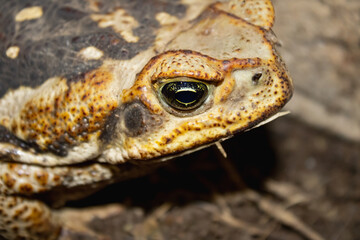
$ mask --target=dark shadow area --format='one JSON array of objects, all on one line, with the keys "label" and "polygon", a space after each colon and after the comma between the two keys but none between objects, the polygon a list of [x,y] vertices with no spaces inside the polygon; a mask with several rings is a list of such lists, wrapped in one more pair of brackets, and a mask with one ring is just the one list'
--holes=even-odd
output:
[{"label": "dark shadow area", "polygon": [[[119,203],[134,207],[140,207],[148,211],[150,211],[160,205],[167,202],[180,206],[193,202],[200,201],[210,201],[214,193],[227,193],[244,190],[239,188],[229,176],[221,160],[222,156],[219,150],[214,146],[171,160],[163,166],[143,177],[118,183],[108,186],[96,193],[84,199],[68,203],[67,206],[72,207],[83,207],[101,205],[111,203]],[[276,168],[277,163],[275,154],[270,141],[266,128],[262,127],[236,136],[223,142],[222,145],[228,155],[228,160],[242,179],[244,184],[243,188],[249,187],[260,190],[264,181],[273,173]]]}]

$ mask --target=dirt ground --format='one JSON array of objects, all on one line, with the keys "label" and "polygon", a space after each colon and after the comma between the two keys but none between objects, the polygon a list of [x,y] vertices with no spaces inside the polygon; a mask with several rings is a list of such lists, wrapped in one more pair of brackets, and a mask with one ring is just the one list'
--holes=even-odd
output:
[{"label": "dirt ground", "polygon": [[169,239],[190,240],[194,239],[289,240],[360,240],[360,234],[360,69],[360,14],[360,3],[356,0],[275,0],[277,16],[275,30],[283,45],[281,51],[295,82],[295,95],[288,107],[292,113],[265,126],[240,135],[222,144],[229,157],[224,158],[216,148],[212,147],[182,158],[177,159],[147,176],[111,186],[88,198],[68,205],[71,209],[62,211],[69,220],[68,225],[80,230],[65,229],[62,239],[148,239],[165,240]]}]

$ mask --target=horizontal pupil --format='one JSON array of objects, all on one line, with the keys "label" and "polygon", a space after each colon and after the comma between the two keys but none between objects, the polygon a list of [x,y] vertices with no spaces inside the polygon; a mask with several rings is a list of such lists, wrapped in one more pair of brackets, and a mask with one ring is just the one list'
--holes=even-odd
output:
[{"label": "horizontal pupil", "polygon": [[176,100],[181,103],[186,104],[190,104],[195,102],[198,98],[197,99],[198,94],[194,91],[188,90],[182,90],[184,91],[180,91],[176,92],[175,97]]},{"label": "horizontal pupil", "polygon": [[196,108],[202,104],[206,98],[208,90],[206,84],[199,82],[174,81],[176,82],[170,82],[164,85],[161,90],[162,95],[164,100],[172,107],[179,110],[191,110]]}]

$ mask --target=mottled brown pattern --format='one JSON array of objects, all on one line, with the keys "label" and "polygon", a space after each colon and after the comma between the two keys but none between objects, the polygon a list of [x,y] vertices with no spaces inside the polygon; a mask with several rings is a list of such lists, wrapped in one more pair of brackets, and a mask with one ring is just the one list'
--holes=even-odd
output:
[{"label": "mottled brown pattern", "polygon": [[49,209],[42,203],[38,201],[24,199],[20,197],[5,197],[0,195],[0,233],[8,239],[27,239],[31,240],[46,239],[55,239],[60,230],[59,226],[54,224]]},{"label": "mottled brown pattern", "polygon": [[34,97],[26,103],[18,118],[14,120],[11,124],[12,131],[28,142],[36,144],[42,151],[52,151],[57,154],[62,155],[66,154],[66,146],[73,146],[79,143],[88,141],[95,136],[98,137],[103,126],[106,118],[110,111],[116,108],[118,103],[115,98],[107,93],[108,87],[113,80],[113,74],[105,67],[83,74],[77,78],[81,78],[75,82],[67,81],[63,78],[56,79],[54,85],[63,86],[63,90],[54,94],[48,93]]}]

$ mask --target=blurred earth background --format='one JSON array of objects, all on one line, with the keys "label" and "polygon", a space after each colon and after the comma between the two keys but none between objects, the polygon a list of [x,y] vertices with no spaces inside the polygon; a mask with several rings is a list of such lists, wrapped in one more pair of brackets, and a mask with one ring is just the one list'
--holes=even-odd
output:
[{"label": "blurred earth background", "polygon": [[83,200],[69,203],[66,209],[58,210],[69,221],[60,239],[126,239],[143,240],[147,239],[162,240],[174,239],[197,240],[201,239],[282,240],[360,240],[360,0],[274,0],[276,19],[274,30],[282,45],[279,50],[287,65],[295,83],[295,94],[286,108],[291,114],[280,118],[263,127],[245,133],[226,141],[222,144],[229,157],[224,158],[216,148],[212,147],[172,161],[147,176],[113,185]]}]

